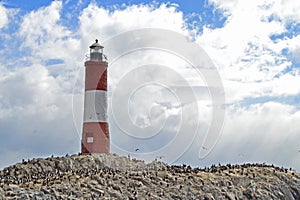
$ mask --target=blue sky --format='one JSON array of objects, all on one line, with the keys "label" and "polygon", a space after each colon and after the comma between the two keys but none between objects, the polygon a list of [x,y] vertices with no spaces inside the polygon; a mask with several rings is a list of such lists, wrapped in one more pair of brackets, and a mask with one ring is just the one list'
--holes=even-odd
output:
[{"label": "blue sky", "polygon": [[[222,26],[225,21],[226,17],[219,10],[214,7],[207,1],[196,1],[198,2],[192,1],[142,1],[138,0],[132,1],[128,1],[114,0],[112,1],[91,1],[96,3],[100,6],[102,6],[108,9],[112,9],[116,6],[125,8],[127,6],[141,4],[158,4],[163,3],[176,4],[179,10],[184,13],[188,20],[192,20],[202,24],[208,24],[214,27],[218,27]],[[21,13],[26,13],[32,10],[49,5],[53,1],[31,1],[31,3],[26,3],[14,0],[4,3],[7,7],[12,8],[20,9]],[[66,15],[71,13],[74,15],[74,19],[71,19],[71,24],[77,26],[77,22],[76,15],[84,8],[89,5],[90,1],[80,1],[78,4],[74,1],[63,1],[64,5],[65,5],[62,12],[62,15]],[[65,23],[70,23],[70,19]]]},{"label": "blue sky", "polygon": [[[104,44],[108,59],[130,47],[131,41],[135,41],[134,31],[138,29],[161,29],[171,31],[164,41],[180,34],[204,51],[192,50],[195,46],[182,50],[179,45],[185,42],[176,40],[169,51],[160,51],[154,46],[160,44],[158,38],[148,36],[141,45],[153,44],[153,49],[129,53],[110,64],[109,79],[109,100],[113,100],[113,93],[126,86],[118,85],[129,74],[140,67],[149,64],[163,64],[174,72],[179,73],[195,92],[196,100],[190,100],[189,88],[181,85],[178,77],[162,68],[154,72],[166,75],[166,79],[177,83],[167,90],[154,86],[145,87],[134,99],[134,107],[128,105],[131,122],[137,126],[149,126],[155,129],[164,124],[158,140],[154,137],[148,140],[136,140],[123,133],[116,120],[111,107],[109,115],[112,138],[112,152],[124,155],[131,154],[135,157],[149,161],[154,158],[145,154],[169,145],[178,135],[180,127],[186,132],[191,145],[176,148],[183,152],[176,161],[172,152],[164,152],[164,161],[172,163],[187,163],[197,167],[219,163],[265,162],[300,170],[300,129],[297,125],[300,121],[300,18],[297,11],[300,7],[300,3],[293,0],[272,0],[267,2],[240,0],[170,1],[124,1],[120,0],[106,1],[25,1],[10,0],[0,2],[0,138],[0,168],[27,158],[76,153],[80,151],[80,139],[82,126],[84,61],[90,44],[97,38]],[[220,78],[224,91],[225,119],[217,122],[224,128],[214,136],[208,136],[216,146],[205,143],[206,134],[213,123],[213,111],[217,106],[213,105],[211,93],[216,86],[206,82],[209,78],[205,73],[201,75],[182,57],[201,58],[204,64],[212,63],[216,69],[214,78]],[[170,91],[174,90],[185,94],[185,100],[180,106]],[[199,159],[199,149],[209,149],[209,154],[203,159]],[[138,145],[145,147],[140,153],[130,152]],[[157,78],[151,69],[144,76]],[[142,134],[133,131],[133,135],[152,135],[145,130]],[[197,124],[200,128],[196,132],[196,138],[192,133]],[[113,43],[119,38],[124,38],[118,43]],[[185,123],[179,123],[187,119],[191,119]],[[118,108],[119,104],[110,106]],[[157,155],[163,153],[158,150]]]},{"label": "blue sky", "polygon": [[[206,1],[197,1],[199,2],[191,1],[144,1],[138,0],[130,1],[112,0],[108,2],[106,1],[94,1],[98,4],[109,8],[115,5],[119,5],[120,6],[124,4],[127,5],[145,4],[154,2],[159,3],[166,3],[170,2],[171,3],[178,4],[180,8],[180,10],[187,14],[192,13],[196,13],[203,9],[205,7],[209,7],[208,2]],[[30,3],[27,3],[21,2],[17,0],[12,0],[8,2],[3,1],[9,8],[19,8],[25,12],[37,9],[41,7],[43,7],[47,6],[52,2],[51,0],[39,1],[30,1]],[[74,1],[64,1],[64,3],[70,7],[74,5],[79,5]],[[92,1],[81,1],[80,6],[81,7],[85,7]],[[207,10],[207,12],[211,12],[213,10]]]}]

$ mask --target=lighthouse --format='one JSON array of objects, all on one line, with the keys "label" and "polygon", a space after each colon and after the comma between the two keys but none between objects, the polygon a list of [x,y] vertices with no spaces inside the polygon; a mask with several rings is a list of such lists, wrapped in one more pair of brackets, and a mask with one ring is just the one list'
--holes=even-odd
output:
[{"label": "lighthouse", "polygon": [[85,63],[85,85],[84,108],[83,125],[81,146],[81,150],[82,154],[97,153],[109,153],[110,147],[110,140],[108,123],[107,106],[107,74],[108,64],[106,60],[106,57],[103,53],[103,49],[104,47],[99,44],[97,39],[95,43],[90,46],[90,52]]}]

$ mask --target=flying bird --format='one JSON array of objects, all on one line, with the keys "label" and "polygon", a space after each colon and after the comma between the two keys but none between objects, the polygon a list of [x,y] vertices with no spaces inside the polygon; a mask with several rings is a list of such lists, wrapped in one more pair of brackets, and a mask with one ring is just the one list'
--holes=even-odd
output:
[{"label": "flying bird", "polygon": [[207,150],[208,148],[204,146],[202,146],[202,149]]},{"label": "flying bird", "polygon": [[107,60],[108,60],[106,55],[103,54],[104,59]]},{"label": "flying bird", "polygon": [[159,159],[163,159],[165,157],[163,156],[158,156],[155,158]]}]

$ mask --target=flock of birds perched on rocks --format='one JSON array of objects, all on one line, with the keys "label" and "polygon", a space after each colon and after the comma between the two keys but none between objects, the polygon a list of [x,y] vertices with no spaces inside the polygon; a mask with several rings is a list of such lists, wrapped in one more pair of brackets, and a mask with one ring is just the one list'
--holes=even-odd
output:
[{"label": "flock of birds perched on rocks", "polygon": [[[120,173],[121,171],[117,169],[113,169],[108,167],[101,169],[93,169],[63,170],[59,170],[56,166],[53,171],[49,172],[36,172],[31,174],[25,173],[21,174],[18,169],[13,165],[10,169],[8,168],[4,169],[0,174],[0,185],[7,184],[20,184],[28,182],[38,183],[39,180],[43,180],[41,185],[47,185],[55,182],[55,180],[59,180],[66,176],[78,175],[80,178],[98,174],[101,176],[106,175],[106,179],[111,177],[115,177],[116,173]],[[254,167],[259,167],[264,168],[268,167],[273,169],[273,171],[285,172],[292,171],[292,169],[288,169],[272,165],[256,163],[252,164],[248,163],[247,164],[237,165],[233,165],[229,164],[225,165],[212,165],[211,167],[197,168],[192,168],[191,166],[184,164],[180,166],[173,165],[169,166],[167,164],[164,168],[174,174],[177,173],[196,173],[200,172],[221,173],[228,170],[230,174],[232,169],[240,169],[240,175],[248,175],[248,173],[244,171],[244,169]],[[144,177],[150,173],[148,170],[144,169],[141,173]],[[26,165],[31,162],[30,160],[26,161],[22,159],[22,164]],[[53,155],[49,160],[53,159]],[[128,174],[127,170],[124,174]],[[155,174],[157,175],[157,171]]]},{"label": "flock of birds perched on rocks", "polygon": [[[20,163],[6,168],[0,171],[0,200],[1,198],[1,189],[3,196],[7,195],[13,197],[21,192],[28,199],[34,198],[35,193],[44,197],[57,199],[69,197],[75,198],[106,199],[199,199],[215,199],[221,196],[230,199],[239,199],[243,198],[247,199],[263,197],[266,195],[271,198],[284,197],[289,195],[291,200],[300,198],[300,175],[293,170],[266,164],[220,165],[212,165],[211,167],[197,168],[193,168],[188,165],[167,165],[158,161],[147,164],[139,160],[113,155],[103,155],[99,156],[89,155],[78,155],[68,156],[62,157],[53,157],[42,159],[24,160]],[[17,187],[19,193],[10,190]],[[263,189],[256,189],[254,188],[267,187]],[[281,185],[285,185],[283,189]],[[278,188],[278,191],[273,192]]]}]

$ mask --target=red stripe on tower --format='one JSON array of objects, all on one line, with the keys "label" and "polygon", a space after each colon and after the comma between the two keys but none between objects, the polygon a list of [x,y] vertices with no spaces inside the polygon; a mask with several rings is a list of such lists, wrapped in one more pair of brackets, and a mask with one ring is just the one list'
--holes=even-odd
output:
[{"label": "red stripe on tower", "polygon": [[90,46],[90,55],[88,59],[85,63],[86,70],[85,71],[85,90],[84,107],[83,128],[81,146],[81,150],[82,154],[95,153],[109,153],[110,147],[110,140],[108,124],[107,109],[107,72],[108,64],[104,58],[103,49],[104,47],[99,44],[97,39],[96,42]]}]

